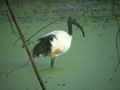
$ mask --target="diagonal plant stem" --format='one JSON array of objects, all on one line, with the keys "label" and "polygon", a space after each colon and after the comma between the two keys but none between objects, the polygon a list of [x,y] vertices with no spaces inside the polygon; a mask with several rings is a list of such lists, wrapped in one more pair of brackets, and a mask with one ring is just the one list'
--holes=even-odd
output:
[{"label": "diagonal plant stem", "polygon": [[14,22],[14,24],[15,24],[21,39],[23,41],[25,49],[29,57],[29,61],[30,60],[32,65],[37,78],[39,82],[42,89],[42,90],[46,90],[42,80],[38,72],[38,70],[34,62],[34,59],[30,51],[26,41],[24,38],[24,36],[21,30],[21,28],[20,28],[16,19],[16,17],[13,12],[11,7],[10,0],[5,0],[8,7],[8,9]]},{"label": "diagonal plant stem", "polygon": [[52,22],[48,24],[47,25],[42,27],[43,28],[39,28],[41,29],[39,30],[29,37],[26,41],[28,42],[35,36],[40,32],[50,25],[56,23],[55,21],[53,22]]},{"label": "diagonal plant stem", "polygon": [[[38,34],[50,25],[54,24],[55,23],[57,22],[55,21],[53,22],[52,22],[46,25],[41,28],[36,32],[32,35],[26,40],[29,46],[30,43],[30,40],[35,36]],[[23,46],[24,48],[24,45]]]},{"label": "diagonal plant stem", "polygon": [[[56,23],[57,20],[55,20],[42,27],[40,29],[34,33],[27,39],[25,40],[28,42],[28,46],[29,44],[33,37],[34,37],[46,28],[51,25],[55,23]],[[15,44],[13,45],[15,45],[20,38],[18,38],[15,40]],[[23,47],[24,47],[24,46],[23,45]]]}]

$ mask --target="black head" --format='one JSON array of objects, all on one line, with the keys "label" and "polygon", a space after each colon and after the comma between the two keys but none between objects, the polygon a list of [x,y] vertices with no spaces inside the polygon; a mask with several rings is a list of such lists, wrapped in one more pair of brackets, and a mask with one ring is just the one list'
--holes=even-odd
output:
[{"label": "black head", "polygon": [[78,27],[78,29],[79,27],[82,33],[83,37],[85,37],[84,29],[83,28],[76,20],[77,19],[75,19],[70,16],[68,18],[68,32],[71,36],[72,34],[72,24]]}]

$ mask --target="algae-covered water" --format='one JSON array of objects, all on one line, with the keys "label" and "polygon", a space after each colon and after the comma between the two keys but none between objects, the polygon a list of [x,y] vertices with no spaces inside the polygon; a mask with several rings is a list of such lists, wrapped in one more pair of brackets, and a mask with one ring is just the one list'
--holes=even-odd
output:
[{"label": "algae-covered water", "polygon": [[[54,0],[46,0],[42,1],[38,0],[17,0],[19,1],[12,0],[12,6],[18,22],[26,39],[26,40],[32,35],[37,32],[38,32],[35,36],[31,38],[29,42],[29,47],[31,51],[33,47],[37,42],[37,38],[38,39],[43,35],[54,30],[63,30],[67,31],[67,19],[69,15],[77,19],[77,21],[84,27],[86,37],[83,38],[78,28],[73,25],[73,38],[71,47],[69,51],[63,55],[56,58],[55,66],[52,70],[50,67],[50,62],[49,57],[41,57],[35,58],[35,62],[39,71],[39,73],[43,80],[47,90],[120,90],[120,66],[116,73],[114,70],[118,62],[118,58],[115,45],[116,33],[119,27],[112,13],[111,4],[112,6],[112,0],[92,0],[94,1],[86,0],[70,0],[72,1],[66,0],[67,1],[61,0],[56,1]],[[7,7],[4,2],[4,0],[1,0],[0,3],[0,90],[42,90],[39,84],[34,72],[31,64],[24,67],[22,67],[25,62],[29,60],[26,52],[20,39],[15,26],[10,16],[10,13],[7,12]],[[118,6],[115,7],[116,11],[115,12],[118,16],[120,15],[119,10],[120,2],[117,2]],[[117,18],[120,20],[120,17]],[[39,33],[38,31],[41,29]]]}]

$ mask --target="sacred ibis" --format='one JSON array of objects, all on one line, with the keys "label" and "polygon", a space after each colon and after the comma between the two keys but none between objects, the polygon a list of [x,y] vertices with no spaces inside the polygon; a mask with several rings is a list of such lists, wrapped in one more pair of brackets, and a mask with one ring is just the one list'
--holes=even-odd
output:
[{"label": "sacred ibis", "polygon": [[72,24],[77,26],[81,31],[84,38],[85,36],[85,34],[82,26],[80,26],[78,22],[75,20],[77,19],[75,19],[70,16],[69,16],[67,21],[68,31],[69,32],[66,32],[62,30],[57,30],[49,33],[43,36],[38,40],[39,42],[33,47],[33,51],[31,52],[33,52],[33,56],[35,57],[42,56],[49,56],[51,61],[50,61],[51,63],[50,64],[52,68],[54,65],[56,56],[58,56],[65,53],[70,48],[72,39]]}]

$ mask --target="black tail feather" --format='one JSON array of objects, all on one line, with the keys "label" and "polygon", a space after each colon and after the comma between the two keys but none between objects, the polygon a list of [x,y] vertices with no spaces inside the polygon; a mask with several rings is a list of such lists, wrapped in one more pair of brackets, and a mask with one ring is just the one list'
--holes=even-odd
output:
[{"label": "black tail feather", "polygon": [[47,56],[51,51],[51,46],[52,48],[51,42],[55,36],[56,35],[51,35],[53,34],[49,35],[45,37],[40,38],[39,40],[40,40],[38,44],[37,43],[33,49],[33,56],[35,57],[41,55]]},{"label": "black tail feather", "polygon": [[33,55],[34,57],[38,57],[40,54],[44,54],[45,52],[45,45],[44,45],[40,42],[36,45],[35,46],[33,49]]}]

